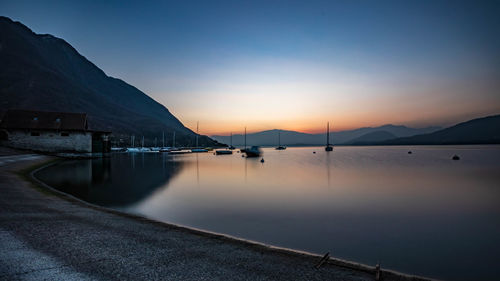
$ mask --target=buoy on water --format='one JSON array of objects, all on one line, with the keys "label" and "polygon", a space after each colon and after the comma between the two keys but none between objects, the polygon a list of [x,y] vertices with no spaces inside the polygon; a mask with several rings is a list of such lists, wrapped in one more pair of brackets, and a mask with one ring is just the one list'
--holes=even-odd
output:
[{"label": "buoy on water", "polygon": [[315,150],[314,152],[313,150],[313,154],[316,154]]},{"label": "buoy on water", "polygon": [[408,151],[408,154],[412,154],[412,151]]},{"label": "buoy on water", "polygon": [[264,159],[263,158],[259,161],[262,163],[264,163]]},{"label": "buoy on water", "polygon": [[460,157],[458,155],[454,155],[452,158],[452,160],[460,160]]}]

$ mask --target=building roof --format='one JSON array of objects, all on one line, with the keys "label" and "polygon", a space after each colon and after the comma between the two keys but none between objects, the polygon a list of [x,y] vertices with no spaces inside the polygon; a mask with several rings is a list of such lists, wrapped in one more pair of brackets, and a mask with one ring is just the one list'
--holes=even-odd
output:
[{"label": "building roof", "polygon": [[0,128],[9,129],[19,129],[42,130],[60,130],[83,131],[88,130],[87,117],[88,116],[84,113],[53,112],[22,110],[11,110],[6,111],[0,123]]}]

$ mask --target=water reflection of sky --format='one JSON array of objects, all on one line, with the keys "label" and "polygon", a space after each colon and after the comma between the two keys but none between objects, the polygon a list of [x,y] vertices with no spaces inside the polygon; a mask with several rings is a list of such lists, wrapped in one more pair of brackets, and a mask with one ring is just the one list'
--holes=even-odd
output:
[{"label": "water reflection of sky", "polygon": [[[169,156],[155,154],[115,155],[104,165],[91,161],[92,175],[100,179],[88,184],[92,196],[126,211],[141,214],[155,219],[210,230],[281,246],[321,253],[329,252],[336,256],[370,264],[380,261],[385,266],[406,272],[448,279],[490,279],[500,273],[495,261],[500,260],[500,173],[500,146],[463,146],[456,147],[336,147],[332,153],[325,153],[323,148],[289,148],[285,151],[265,150],[263,164],[257,159],[245,159],[239,154],[216,156],[210,153]],[[84,165],[75,160],[56,167],[70,177]],[[450,160],[455,153],[463,158],[459,161]],[[106,176],[98,175],[100,170],[106,171]]]}]

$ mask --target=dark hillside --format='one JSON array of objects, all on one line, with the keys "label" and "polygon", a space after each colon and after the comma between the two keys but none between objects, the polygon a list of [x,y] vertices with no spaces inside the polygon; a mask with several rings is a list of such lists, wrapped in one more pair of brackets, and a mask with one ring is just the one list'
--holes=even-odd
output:
[{"label": "dark hillside", "polygon": [[[161,139],[163,131],[169,139],[175,129],[179,145],[185,145],[194,144],[195,134],[187,128],[163,106],[136,88],[119,79],[107,76],[104,72],[80,54],[68,42],[50,35],[41,35],[33,33],[30,29],[18,22],[14,22],[7,17],[0,17],[0,112],[9,109],[20,109],[69,112],[84,112],[88,114],[90,123],[93,129],[112,131],[116,139],[122,138],[125,142],[129,140],[131,135],[135,135],[138,140],[143,134],[150,145],[155,138]],[[206,145],[213,145],[216,143],[207,137],[201,137],[200,144]]]}]

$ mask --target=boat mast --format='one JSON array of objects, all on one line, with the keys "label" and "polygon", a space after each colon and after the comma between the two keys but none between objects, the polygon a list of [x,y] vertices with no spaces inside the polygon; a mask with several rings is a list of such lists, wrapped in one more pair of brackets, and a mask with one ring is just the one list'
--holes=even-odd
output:
[{"label": "boat mast", "polygon": [[144,136],[142,136],[142,144],[141,144],[143,148],[144,146]]},{"label": "boat mast", "polygon": [[244,145],[246,150],[247,146],[247,142],[245,141],[247,141],[246,137],[247,139],[246,128],[245,126],[244,139]]},{"label": "boat mast", "polygon": [[165,146],[165,142],[164,131],[162,131],[162,142],[164,148]]},{"label": "boat mast", "polygon": [[327,124],[327,146],[331,145],[329,143],[329,121]]},{"label": "boat mast", "polygon": [[280,143],[280,130],[278,130],[278,147],[281,146]]},{"label": "boat mast", "polygon": [[197,125],[196,136],[196,147],[198,147],[198,133],[199,125],[199,121],[197,121]]},{"label": "boat mast", "polygon": [[172,147],[175,147],[175,130],[173,133],[173,143]]},{"label": "boat mast", "polygon": [[230,145],[232,148],[232,131],[230,134]]}]

